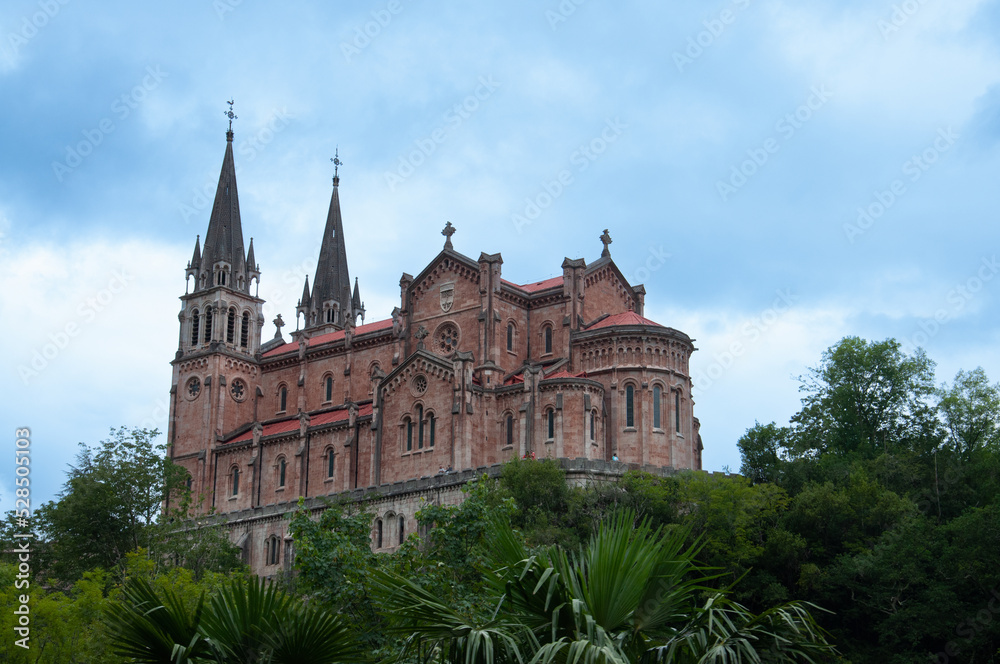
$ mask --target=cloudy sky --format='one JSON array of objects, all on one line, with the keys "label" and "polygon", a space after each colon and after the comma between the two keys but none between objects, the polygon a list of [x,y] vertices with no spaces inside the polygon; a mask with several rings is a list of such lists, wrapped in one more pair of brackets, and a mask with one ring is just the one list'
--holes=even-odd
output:
[{"label": "cloudy sky", "polygon": [[784,422],[799,406],[798,377],[842,336],[895,337],[937,360],[939,382],[980,365],[1000,380],[998,245],[1000,198],[1000,2],[979,0],[840,1],[725,0],[664,2],[561,0],[434,4],[425,0],[270,3],[218,0],[159,3],[6,0],[0,7],[0,303],[4,334],[0,418],[0,510],[12,509],[14,427],[32,428],[34,503],[54,497],[80,441],[96,443],[119,425],[164,428],[184,269],[197,234],[204,234],[225,145],[225,100],[236,101],[235,142],[244,233],[254,239],[268,315],[292,320],[303,277],[313,270],[330,194],[331,159],[339,145],[342,203],[352,276],[358,275],[371,320],[387,316],[397,300],[400,272],[416,273],[441,249],[444,222],[456,225],[455,248],[469,256],[502,251],[504,277],[521,284],[558,275],[563,257],[597,259],[602,229],[611,229],[613,257],[626,275],[647,287],[646,316],[689,333],[699,349],[692,364],[707,469],[740,468],[736,440],[755,420]]}]

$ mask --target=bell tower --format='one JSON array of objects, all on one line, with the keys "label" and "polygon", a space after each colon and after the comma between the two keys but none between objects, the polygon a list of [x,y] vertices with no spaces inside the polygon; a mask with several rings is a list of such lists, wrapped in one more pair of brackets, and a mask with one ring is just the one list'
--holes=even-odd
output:
[{"label": "bell tower", "polygon": [[171,393],[171,413],[168,436],[171,458],[190,472],[190,485],[196,500],[203,498],[202,509],[210,509],[214,499],[214,452],[218,437],[246,423],[255,421],[260,381],[258,354],[264,321],[262,300],[257,295],[260,273],[255,257],[252,238],[245,254],[234,162],[232,120],[236,118],[230,103],[226,148],[204,244],[197,237],[192,257],[185,271],[186,287],[179,316],[179,342],[173,365]]}]

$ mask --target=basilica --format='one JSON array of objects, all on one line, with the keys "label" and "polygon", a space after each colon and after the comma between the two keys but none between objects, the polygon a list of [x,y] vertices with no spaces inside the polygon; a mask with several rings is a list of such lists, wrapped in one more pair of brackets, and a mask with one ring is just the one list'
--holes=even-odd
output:
[{"label": "basilica", "polygon": [[351,284],[340,204],[339,175],[335,175],[315,275],[306,279],[296,310],[295,331],[284,335],[279,314],[272,339],[264,340],[263,300],[256,295],[261,273],[252,243],[244,245],[230,125],[219,180],[204,242],[196,239],[179,316],[179,344],[173,362],[168,439],[172,459],[187,470],[189,487],[200,500],[200,510],[224,525],[256,573],[268,575],[287,568],[295,547],[287,531],[288,514],[302,496],[312,509],[322,509],[321,497],[344,493],[366,502],[373,513],[372,547],[390,551],[417,528],[415,513],[422,503],[458,503],[463,482],[514,457],[559,459],[578,476],[621,468],[700,469],[702,447],[692,401],[689,359],[695,348],[687,334],[644,318],[645,287],[629,284],[611,257],[609,231],[599,236],[604,248],[596,259],[565,258],[560,276],[522,284],[504,278],[501,253],[462,254],[453,245],[454,225],[445,224],[443,249],[414,275],[401,273],[398,307],[368,322],[357,279]]}]

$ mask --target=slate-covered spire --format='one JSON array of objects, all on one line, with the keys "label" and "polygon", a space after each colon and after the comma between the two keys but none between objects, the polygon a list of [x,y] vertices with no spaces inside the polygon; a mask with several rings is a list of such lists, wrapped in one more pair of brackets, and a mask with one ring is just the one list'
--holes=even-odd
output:
[{"label": "slate-covered spire", "polygon": [[247,254],[246,262],[248,270],[252,271],[256,269],[257,265],[256,265],[254,252],[253,245],[253,238],[251,238]]},{"label": "slate-covered spire", "polygon": [[362,322],[364,321],[365,309],[362,301],[361,300],[358,279],[356,276],[352,298],[352,313],[355,319],[360,315]]},{"label": "slate-covered spire", "polygon": [[[310,299],[310,307],[306,326],[333,324],[340,328],[344,327],[348,316],[353,314],[351,290],[339,197],[339,176],[333,178],[333,189],[316,272]],[[335,163],[339,166],[339,157]]]},{"label": "slate-covered spire", "polygon": [[227,144],[201,259],[202,272],[206,276],[205,287],[220,285],[219,269],[227,266],[224,285],[248,293],[250,280],[248,276],[243,241],[233,150],[233,133],[231,129],[226,133]]},{"label": "slate-covered spire", "polygon": [[194,288],[197,292],[199,288],[199,279],[201,260],[200,235],[196,236],[196,242],[191,260],[188,263],[185,273],[185,279],[186,281],[185,290],[186,295],[190,286],[189,278],[194,277]]},{"label": "slate-covered spire", "polygon": [[192,258],[188,266],[196,268],[200,265],[201,259],[200,238],[200,234],[196,236],[196,243],[194,249]]},{"label": "slate-covered spire", "polygon": [[302,296],[300,301],[300,305],[308,306],[310,299],[310,293],[309,280],[308,275],[305,278],[304,288]]}]

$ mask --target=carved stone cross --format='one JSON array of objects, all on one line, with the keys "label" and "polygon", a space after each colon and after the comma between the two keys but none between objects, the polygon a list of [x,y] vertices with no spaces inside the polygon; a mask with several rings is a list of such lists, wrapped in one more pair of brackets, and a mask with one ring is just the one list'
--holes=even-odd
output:
[{"label": "carved stone cross", "polygon": [[424,346],[424,340],[429,334],[428,330],[423,326],[421,325],[418,330],[414,333],[414,337],[418,340],[418,348],[423,350]]},{"label": "carved stone cross", "polygon": [[272,321],[276,328],[275,339],[281,339],[282,337],[281,328],[285,326],[285,324],[280,314],[278,314],[276,318]]},{"label": "carved stone cross", "polygon": [[609,234],[608,229],[604,229],[603,233],[599,239],[603,242],[604,246],[601,256],[604,257],[610,257],[609,245],[613,242]]},{"label": "carved stone cross", "polygon": [[446,237],[445,249],[453,249],[451,237],[457,230],[450,222],[446,222],[446,227],[442,230],[442,234]]}]

